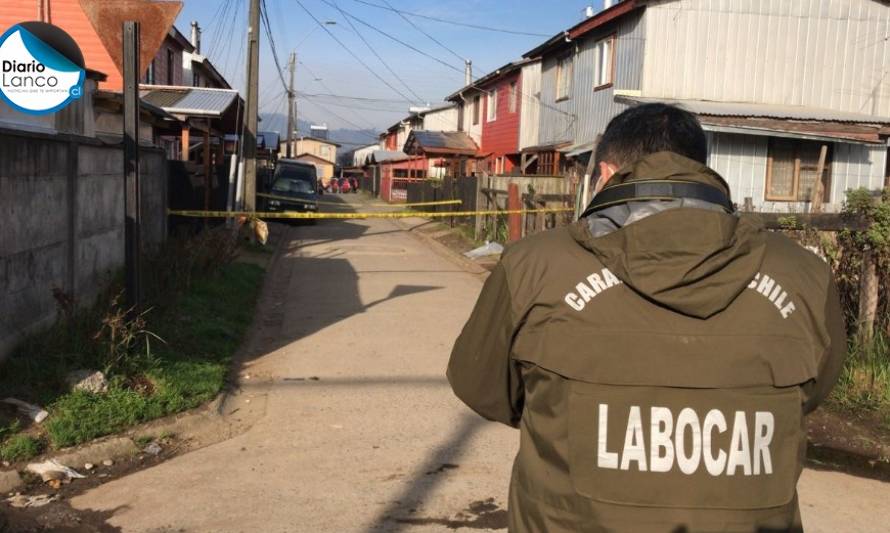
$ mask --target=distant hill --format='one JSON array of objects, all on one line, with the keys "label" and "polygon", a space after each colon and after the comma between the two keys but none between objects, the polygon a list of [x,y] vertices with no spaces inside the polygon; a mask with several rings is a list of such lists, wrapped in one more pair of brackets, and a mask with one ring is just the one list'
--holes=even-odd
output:
[{"label": "distant hill", "polygon": [[[379,132],[371,130],[343,129],[331,129],[328,136],[329,140],[341,144],[340,154],[352,151],[357,148],[371,144],[375,142]],[[287,115],[271,113],[260,113],[261,119],[259,127],[259,131],[278,131],[284,139],[287,127]],[[308,135],[310,130],[310,122],[298,120],[298,131],[302,134]]]}]

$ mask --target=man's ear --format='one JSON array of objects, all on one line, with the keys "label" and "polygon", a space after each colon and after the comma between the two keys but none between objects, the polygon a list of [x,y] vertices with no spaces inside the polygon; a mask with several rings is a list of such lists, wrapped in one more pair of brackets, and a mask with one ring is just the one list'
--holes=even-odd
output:
[{"label": "man's ear", "polygon": [[617,171],[617,167],[611,163],[603,161],[597,162],[599,173],[599,178],[595,187],[595,194],[601,191],[616,172]]}]

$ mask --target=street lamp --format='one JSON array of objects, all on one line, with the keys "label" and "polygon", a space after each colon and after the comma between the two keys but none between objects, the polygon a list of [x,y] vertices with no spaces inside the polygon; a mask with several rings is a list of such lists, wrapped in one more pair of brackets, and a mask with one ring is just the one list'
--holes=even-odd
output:
[{"label": "street lamp", "polygon": [[[315,26],[294,48],[299,48],[303,44],[320,26]],[[326,26],[333,26],[337,24],[335,20],[327,20],[322,23]]]}]

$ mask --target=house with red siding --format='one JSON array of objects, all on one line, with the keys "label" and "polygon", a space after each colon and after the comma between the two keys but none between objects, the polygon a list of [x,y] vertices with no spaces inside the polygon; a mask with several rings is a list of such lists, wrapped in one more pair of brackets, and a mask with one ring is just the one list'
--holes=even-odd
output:
[{"label": "house with red siding", "polygon": [[462,121],[460,126],[463,131],[471,135],[471,128],[478,128],[481,159],[477,164],[477,168],[496,175],[508,174],[518,172],[520,165],[520,132],[523,101],[523,66],[535,60],[529,59],[509,63],[481,78],[448,97],[450,101],[462,103],[469,99],[471,112],[473,113],[472,122]]}]

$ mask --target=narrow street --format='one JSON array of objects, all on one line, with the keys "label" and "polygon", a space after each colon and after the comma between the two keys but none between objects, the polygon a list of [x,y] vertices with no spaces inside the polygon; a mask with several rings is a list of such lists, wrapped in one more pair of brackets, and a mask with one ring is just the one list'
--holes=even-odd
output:
[{"label": "narrow street", "polygon": [[[239,375],[240,391],[225,407],[235,417],[239,406],[249,405],[262,413],[246,433],[97,488],[72,500],[73,507],[107,516],[109,524],[126,532],[318,532],[502,530],[506,527],[506,491],[518,435],[511,429],[483,422],[454,398],[443,375],[450,349],[481,288],[481,279],[390,220],[320,221],[318,225],[288,227],[285,248],[270,272],[265,298]],[[801,485],[802,508],[808,532],[883,532],[889,520],[886,484],[836,473],[807,470]],[[406,219],[402,224],[421,224],[418,219]],[[362,203],[357,195],[347,200]]]}]

